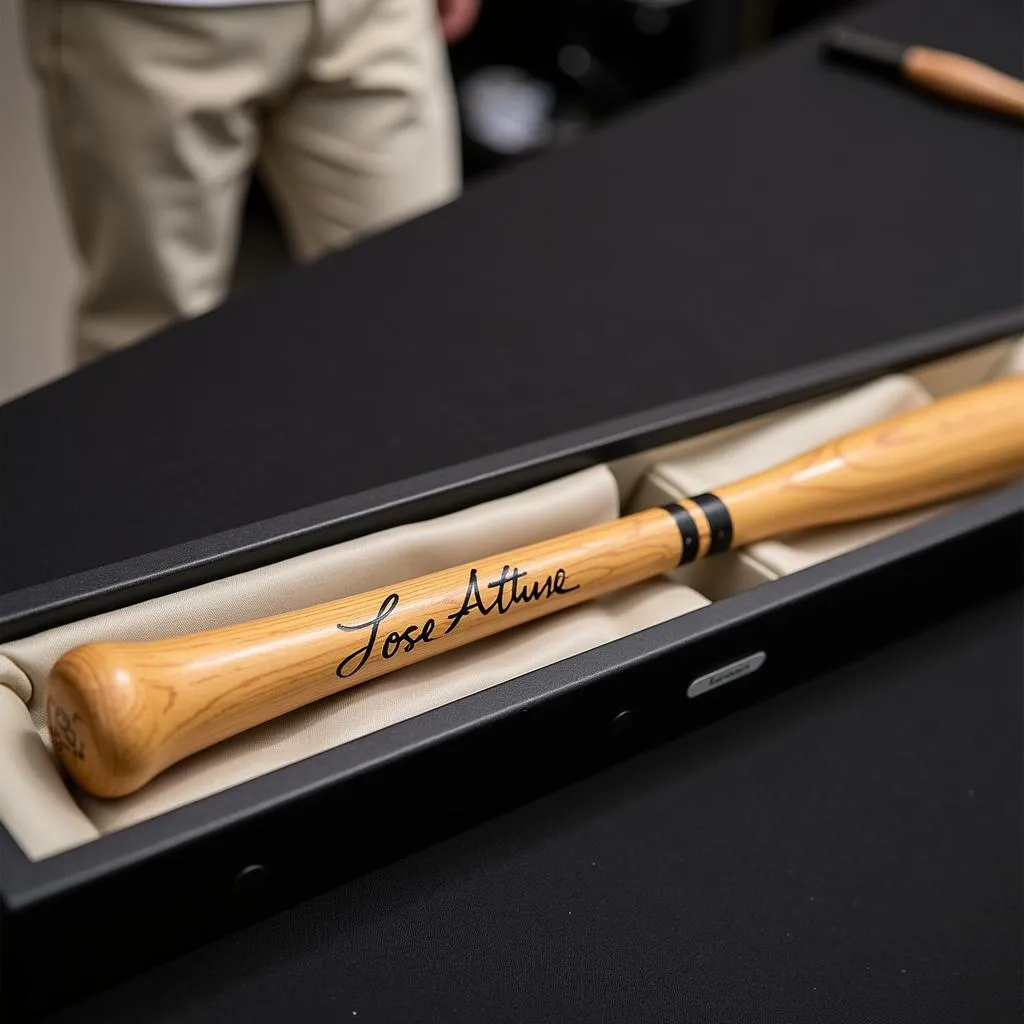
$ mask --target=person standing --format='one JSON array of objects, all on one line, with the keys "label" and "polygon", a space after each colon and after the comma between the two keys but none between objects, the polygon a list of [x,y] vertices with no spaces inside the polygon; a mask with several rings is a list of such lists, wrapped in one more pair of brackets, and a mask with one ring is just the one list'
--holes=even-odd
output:
[{"label": "person standing", "polygon": [[229,291],[250,175],[258,168],[273,200],[293,256],[303,263],[456,198],[461,188],[458,117],[446,46],[467,33],[477,17],[479,0],[23,0],[29,61],[40,87],[52,159],[82,277],[74,314],[73,347],[78,365],[134,342],[175,321],[200,315],[221,303]]}]

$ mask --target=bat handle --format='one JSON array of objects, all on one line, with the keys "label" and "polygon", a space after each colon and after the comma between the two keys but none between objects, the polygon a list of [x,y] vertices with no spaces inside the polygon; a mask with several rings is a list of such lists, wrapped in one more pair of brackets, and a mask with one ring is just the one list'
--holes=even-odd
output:
[{"label": "bat handle", "polygon": [[743,546],[780,534],[901,512],[1006,482],[1024,472],[1024,375],[992,382],[933,402],[842,437],[766,471],[715,490],[730,512],[734,546]]}]

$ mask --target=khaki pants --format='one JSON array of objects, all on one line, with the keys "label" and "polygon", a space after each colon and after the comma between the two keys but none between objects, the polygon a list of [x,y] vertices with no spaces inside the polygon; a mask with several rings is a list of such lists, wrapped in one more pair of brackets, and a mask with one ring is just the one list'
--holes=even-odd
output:
[{"label": "khaki pants", "polygon": [[75,354],[80,363],[138,339],[176,320],[199,315],[223,301],[230,285],[249,175],[258,164],[275,200],[294,255],[303,262],[455,198],[460,185],[457,119],[447,58],[433,0],[321,0],[222,8],[165,7],[114,0],[24,0],[29,55],[42,88],[55,166],[84,278],[75,317]]}]

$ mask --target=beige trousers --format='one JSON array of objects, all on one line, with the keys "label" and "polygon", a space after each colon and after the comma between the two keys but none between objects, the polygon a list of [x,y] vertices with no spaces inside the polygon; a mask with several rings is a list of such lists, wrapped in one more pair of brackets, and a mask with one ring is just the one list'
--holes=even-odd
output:
[{"label": "beige trousers", "polygon": [[315,0],[225,8],[162,6],[119,0],[24,0],[29,57],[42,89],[54,163],[84,279],[76,307],[74,345],[80,363],[137,340],[174,321],[199,315],[225,299],[232,276],[250,173],[258,166],[275,201],[294,256],[303,262],[451,200],[460,188],[457,119],[450,74],[434,0]]}]

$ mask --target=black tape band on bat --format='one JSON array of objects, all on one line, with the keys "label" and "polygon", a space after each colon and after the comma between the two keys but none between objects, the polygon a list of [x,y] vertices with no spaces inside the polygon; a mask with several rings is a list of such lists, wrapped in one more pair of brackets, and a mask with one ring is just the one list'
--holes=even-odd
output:
[{"label": "black tape band on bat", "polygon": [[682,542],[682,550],[679,565],[683,565],[693,561],[698,557],[700,542],[700,536],[697,526],[690,514],[678,504],[671,503],[662,507],[670,513],[675,521],[680,533]]}]

